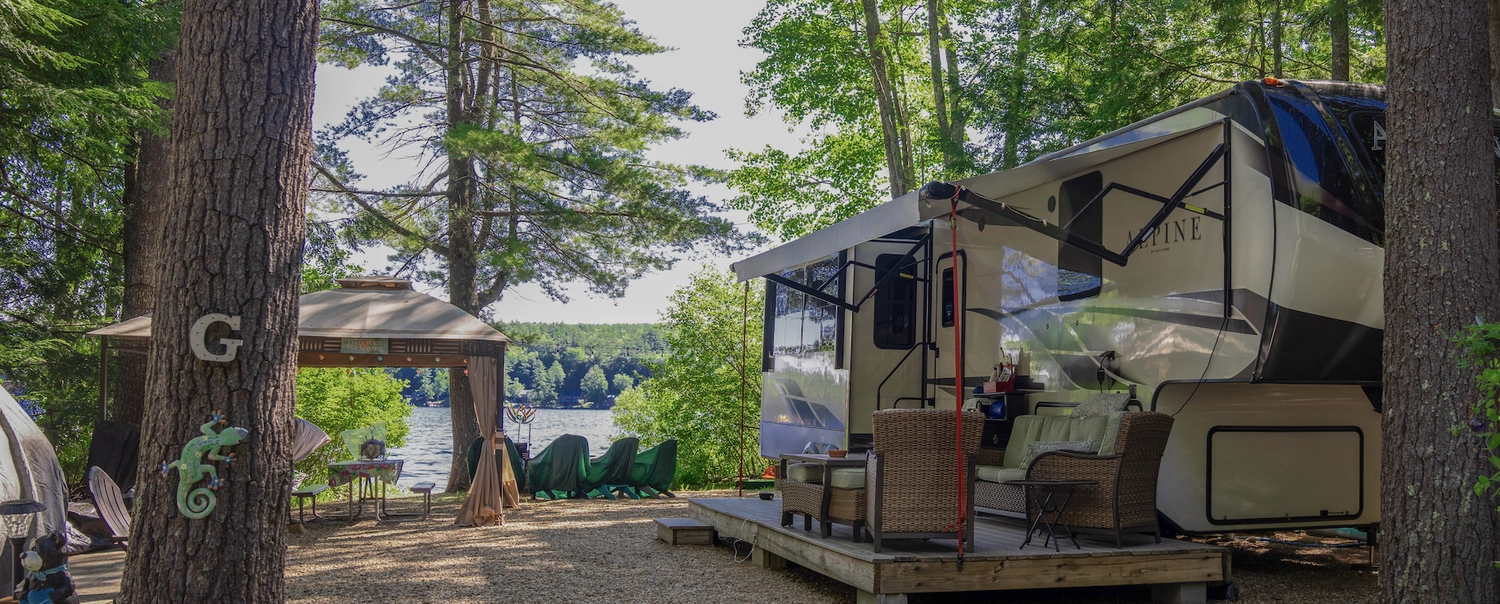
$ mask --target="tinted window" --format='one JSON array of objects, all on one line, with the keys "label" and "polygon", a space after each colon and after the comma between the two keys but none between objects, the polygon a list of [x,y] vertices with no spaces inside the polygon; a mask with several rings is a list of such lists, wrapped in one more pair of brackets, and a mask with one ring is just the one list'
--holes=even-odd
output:
[{"label": "tinted window", "polygon": [[1305,99],[1282,91],[1268,91],[1267,100],[1276,122],[1283,154],[1292,167],[1295,190],[1294,206],[1350,233],[1377,244],[1383,244],[1383,215],[1378,203],[1359,194],[1359,186],[1346,163],[1339,143],[1342,133],[1332,131],[1317,108]]},{"label": "tinted window", "polygon": [[[915,262],[909,261],[898,267],[904,256],[900,254],[883,254],[876,257],[875,279],[880,285],[873,296],[874,327],[873,342],[876,347],[884,349],[907,349],[915,344],[917,285],[915,278]],[[899,274],[892,275],[899,268]]]},{"label": "tinted window", "polygon": [[[841,311],[836,305],[789,287],[776,286],[771,300],[774,308],[768,314],[774,326],[767,329],[770,339],[763,345],[774,354],[803,356],[812,354],[841,352],[838,345]],[[781,277],[835,297],[841,297],[843,292],[842,277],[838,258],[830,258],[824,261],[780,273]],[[836,363],[841,367],[842,360],[836,358]]]},{"label": "tinted window", "polygon": [[[1097,242],[1103,242],[1103,200],[1090,204],[1094,197],[1103,190],[1102,174],[1097,171],[1063,182],[1059,192],[1059,219],[1069,233]],[[1082,299],[1097,296],[1102,288],[1102,259],[1098,256],[1059,242],[1058,247],[1058,297],[1063,301]]]}]

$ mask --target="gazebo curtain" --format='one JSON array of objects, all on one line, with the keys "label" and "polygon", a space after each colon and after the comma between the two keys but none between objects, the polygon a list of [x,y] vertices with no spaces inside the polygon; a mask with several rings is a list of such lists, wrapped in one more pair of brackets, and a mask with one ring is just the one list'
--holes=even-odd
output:
[{"label": "gazebo curtain", "polygon": [[[480,455],[473,482],[459,511],[456,523],[462,527],[503,523],[503,509],[501,477],[497,469],[498,460],[493,446],[482,446],[480,450]],[[472,356],[468,371],[468,376],[473,394],[476,415],[481,434],[492,444],[497,437],[496,414],[498,402],[499,369],[494,357]]]}]

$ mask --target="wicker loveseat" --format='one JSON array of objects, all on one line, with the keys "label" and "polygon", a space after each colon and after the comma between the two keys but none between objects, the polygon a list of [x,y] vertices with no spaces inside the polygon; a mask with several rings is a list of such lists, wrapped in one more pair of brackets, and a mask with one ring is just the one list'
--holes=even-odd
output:
[{"label": "wicker loveseat", "polygon": [[[1085,479],[1099,481],[1097,486],[1079,488],[1073,496],[1065,516],[1066,523],[1078,532],[1100,532],[1115,535],[1117,546],[1122,546],[1121,534],[1130,533],[1153,533],[1160,540],[1155,501],[1158,471],[1173,421],[1170,415],[1152,412],[1115,412],[1106,416],[1078,419],[1062,416],[1022,416],[1017,418],[1011,439],[1000,461],[990,457],[987,462],[1001,461],[1001,465],[981,465],[977,471],[976,506],[982,511],[1035,518],[1036,510],[1021,488],[1004,485],[1003,481],[1024,479],[1039,480]],[[1042,453],[1024,470],[1019,467],[1028,442],[1039,441],[1076,441],[1089,440],[1101,447],[1097,454],[1057,451]]]},{"label": "wicker loveseat", "polygon": [[[956,537],[959,495],[955,450],[955,412],[951,410],[925,409],[892,409],[875,412],[873,416],[873,445],[868,457],[866,472],[868,491],[866,520],[876,553],[882,551],[882,540],[893,538],[943,539]],[[967,460],[965,485],[967,506],[963,528],[968,551],[973,551],[974,517],[974,453],[980,449],[984,417],[976,412],[965,412],[963,418],[963,445]]]}]

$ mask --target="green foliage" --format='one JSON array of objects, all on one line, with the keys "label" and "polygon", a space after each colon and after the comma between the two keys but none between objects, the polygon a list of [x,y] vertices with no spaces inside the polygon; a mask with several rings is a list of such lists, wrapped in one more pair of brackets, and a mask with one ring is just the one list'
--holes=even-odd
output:
[{"label": "green foliage", "polygon": [[1492,496],[1500,492],[1500,323],[1482,323],[1466,327],[1465,333],[1453,339],[1462,352],[1465,366],[1476,368],[1476,385],[1481,395],[1471,404],[1472,416],[1467,423],[1452,427],[1452,432],[1455,437],[1475,442],[1487,452],[1486,457],[1493,471],[1488,475],[1481,474],[1473,488],[1476,496]]},{"label": "green foliage", "polygon": [[617,395],[621,394],[635,385],[635,381],[630,375],[622,374],[616,374],[611,381],[611,389],[612,393]]},{"label": "green foliage", "polygon": [[[664,361],[652,368],[653,376],[618,397],[614,411],[614,422],[624,435],[639,437],[644,448],[675,437],[679,442],[678,482],[687,486],[703,486],[734,476],[738,471],[742,425],[744,430],[746,459],[756,460],[760,401],[759,364],[763,295],[759,285],[750,287],[746,312],[746,291],[728,274],[707,268],[693,275],[690,283],[670,296],[671,307],[663,312],[660,328],[670,351]],[[748,377],[743,410],[740,392],[742,375]]]},{"label": "green foliage", "polygon": [[595,403],[602,403],[609,394],[609,384],[602,369],[597,365],[590,368],[583,378],[581,385],[584,400]]},{"label": "green foliage", "polygon": [[[1246,80],[1268,77],[1328,79],[1331,65],[1330,3],[1293,0],[1273,3],[1229,0],[1207,2],[1095,0],[940,0],[939,43],[946,50],[940,71],[950,133],[942,132],[934,96],[926,0],[898,0],[879,2],[882,48],[904,138],[909,140],[913,185],[935,179],[949,180],[1013,167],[1034,157],[1086,140]],[[740,165],[725,177],[737,193],[729,205],[747,211],[756,226],[789,240],[870,208],[889,197],[882,126],[860,2],[832,0],[769,0],[744,31],[743,45],[765,52],[765,58],[741,78],[750,88],[745,111],[752,115],[774,107],[790,122],[809,128],[801,152],[770,148],[729,151]],[[1381,84],[1385,76],[1383,9],[1374,0],[1349,0],[1351,78]],[[958,138],[959,157],[950,162],[941,155],[948,137]]]},{"label": "green foliage", "polygon": [[406,382],[395,379],[381,369],[307,368],[299,370],[296,381],[296,416],[307,420],[323,429],[333,440],[296,465],[296,470],[309,474],[308,483],[326,481],[329,462],[353,459],[342,444],[341,434],[345,430],[361,428],[383,421],[387,423],[387,447],[401,447],[409,429],[407,422],[412,410],[401,394]]},{"label": "green foliage", "polygon": [[[319,132],[317,202],[322,209],[352,217],[343,230],[348,240],[388,243],[421,281],[448,287],[452,278],[471,279],[478,312],[518,284],[536,283],[551,297],[565,302],[564,284],[583,282],[593,294],[621,297],[627,284],[649,271],[669,270],[681,252],[702,245],[724,254],[754,246],[760,236],[739,234],[731,221],[717,215],[721,206],[688,191],[689,184],[718,178],[710,169],[657,162],[647,156],[650,148],[685,137],[680,123],[711,120],[714,115],[695,106],[686,90],[656,90],[636,74],[628,59],[667,50],[639,31],[614,4],[598,0],[524,2],[503,0],[445,5],[387,0],[337,0],[323,3],[321,59],[344,66],[393,62],[396,73],[376,95],[356,105],[343,121]],[[360,176],[337,144],[349,138],[382,143],[420,157],[427,170],[405,184],[382,191],[357,191]],[[455,256],[473,261],[476,274],[457,277],[445,274]],[[467,228],[471,241],[451,236]]]}]

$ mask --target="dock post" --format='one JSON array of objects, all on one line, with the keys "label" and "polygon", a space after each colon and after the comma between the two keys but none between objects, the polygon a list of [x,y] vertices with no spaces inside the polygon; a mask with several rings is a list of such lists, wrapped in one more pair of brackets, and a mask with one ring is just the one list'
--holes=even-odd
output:
[{"label": "dock post", "polygon": [[862,590],[857,590],[857,595],[856,604],[907,604],[908,599],[906,594],[876,594]]},{"label": "dock post", "polygon": [[751,558],[752,564],[758,567],[773,570],[785,570],[787,566],[787,562],[785,558],[770,552],[759,546],[755,546],[751,553]]},{"label": "dock post", "polygon": [[1205,604],[1207,600],[1207,584],[1203,582],[1196,582],[1192,583],[1159,584],[1151,586],[1152,601],[1161,604]]}]

